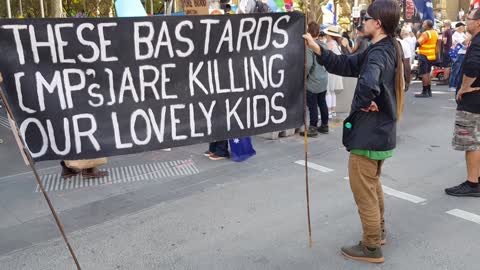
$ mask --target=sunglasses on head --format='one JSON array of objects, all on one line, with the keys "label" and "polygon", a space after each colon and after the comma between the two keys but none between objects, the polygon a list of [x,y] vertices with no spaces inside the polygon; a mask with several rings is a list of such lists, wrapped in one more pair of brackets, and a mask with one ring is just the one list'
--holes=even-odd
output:
[{"label": "sunglasses on head", "polygon": [[365,14],[364,19],[365,22],[369,20],[374,20],[374,18],[367,14]]}]

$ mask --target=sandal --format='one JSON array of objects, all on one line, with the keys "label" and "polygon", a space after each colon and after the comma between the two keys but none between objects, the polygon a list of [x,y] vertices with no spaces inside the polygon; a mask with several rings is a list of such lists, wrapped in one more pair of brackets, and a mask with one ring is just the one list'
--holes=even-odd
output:
[{"label": "sandal", "polygon": [[79,171],[71,168],[67,167],[64,161],[61,161],[60,166],[61,164],[62,170],[62,178],[67,179],[68,179],[77,175],[80,173]]},{"label": "sandal", "polygon": [[91,168],[89,169],[85,169],[81,171],[82,175],[83,178],[86,179],[101,178],[106,177],[109,175],[108,171],[103,171],[99,170],[96,168]]}]

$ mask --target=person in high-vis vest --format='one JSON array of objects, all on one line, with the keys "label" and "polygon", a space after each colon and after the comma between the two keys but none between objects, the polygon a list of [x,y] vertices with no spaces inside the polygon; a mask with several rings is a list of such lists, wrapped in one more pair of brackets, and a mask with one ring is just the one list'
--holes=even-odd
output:
[{"label": "person in high-vis vest", "polygon": [[416,94],[415,97],[424,98],[428,97],[432,97],[431,84],[431,72],[433,63],[437,60],[436,58],[437,42],[439,37],[437,32],[433,29],[434,23],[430,20],[426,20],[423,24],[424,31],[419,38],[417,43],[418,49],[419,71],[419,75],[422,77],[423,87],[422,93]]}]

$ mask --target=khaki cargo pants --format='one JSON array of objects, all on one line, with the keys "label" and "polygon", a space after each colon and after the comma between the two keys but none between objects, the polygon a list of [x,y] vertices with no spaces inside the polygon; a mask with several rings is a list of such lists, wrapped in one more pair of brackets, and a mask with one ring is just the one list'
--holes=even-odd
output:
[{"label": "khaki cargo pants", "polygon": [[363,229],[363,238],[362,242],[369,247],[379,247],[381,242],[382,232],[385,228],[384,215],[384,195],[380,179],[381,169],[384,161],[372,160],[368,158],[350,153],[349,166],[349,177],[351,189],[353,193],[355,201],[357,205]]}]

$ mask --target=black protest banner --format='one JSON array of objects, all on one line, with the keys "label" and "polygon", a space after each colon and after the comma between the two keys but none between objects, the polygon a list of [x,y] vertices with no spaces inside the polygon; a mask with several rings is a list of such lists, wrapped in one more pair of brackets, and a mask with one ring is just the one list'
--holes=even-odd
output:
[{"label": "black protest banner", "polygon": [[301,35],[304,31],[304,15],[299,13],[226,16],[150,17],[140,18],[0,20],[0,71],[4,76],[7,100],[11,107],[22,137],[35,160],[81,159],[133,153],[240,137],[297,127],[303,123],[303,104],[304,42]]}]

